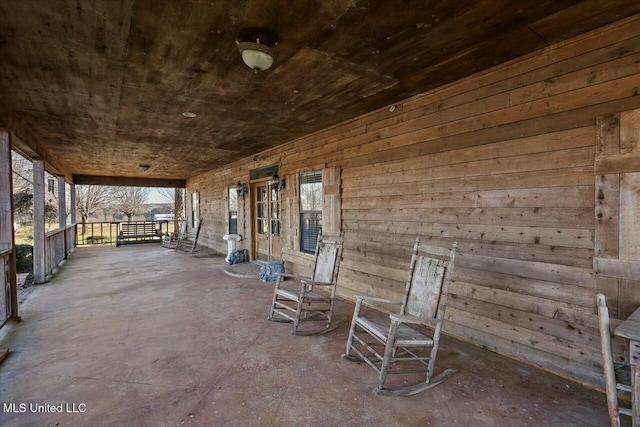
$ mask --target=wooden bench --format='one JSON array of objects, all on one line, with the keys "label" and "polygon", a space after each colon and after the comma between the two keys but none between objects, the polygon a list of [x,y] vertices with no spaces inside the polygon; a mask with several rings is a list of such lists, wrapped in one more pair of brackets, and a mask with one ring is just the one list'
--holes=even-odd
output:
[{"label": "wooden bench", "polygon": [[157,228],[155,222],[126,222],[120,224],[120,230],[117,237],[116,246],[135,243],[151,243],[160,242],[162,237],[161,234]]}]

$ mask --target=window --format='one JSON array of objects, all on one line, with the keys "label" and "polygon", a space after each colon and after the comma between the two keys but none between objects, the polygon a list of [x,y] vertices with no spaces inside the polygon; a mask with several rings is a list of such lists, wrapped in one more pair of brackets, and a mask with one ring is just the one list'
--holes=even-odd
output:
[{"label": "window", "polygon": [[301,173],[299,177],[300,225],[300,251],[307,253],[315,253],[315,249],[318,237],[322,232],[322,199],[323,195],[322,188],[322,171],[310,171]]},{"label": "window", "polygon": [[235,185],[228,188],[228,211],[229,225],[228,234],[238,234],[238,195]]},{"label": "window", "polygon": [[191,211],[192,227],[196,228],[199,221],[199,193],[195,191],[192,195]]}]

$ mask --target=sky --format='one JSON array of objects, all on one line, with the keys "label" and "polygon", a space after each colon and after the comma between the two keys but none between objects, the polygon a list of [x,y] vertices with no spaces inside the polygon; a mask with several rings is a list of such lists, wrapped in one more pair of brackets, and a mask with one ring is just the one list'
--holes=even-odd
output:
[{"label": "sky", "polygon": [[165,203],[165,201],[162,197],[159,192],[159,189],[155,188],[150,188],[149,195],[147,199],[147,203]]}]

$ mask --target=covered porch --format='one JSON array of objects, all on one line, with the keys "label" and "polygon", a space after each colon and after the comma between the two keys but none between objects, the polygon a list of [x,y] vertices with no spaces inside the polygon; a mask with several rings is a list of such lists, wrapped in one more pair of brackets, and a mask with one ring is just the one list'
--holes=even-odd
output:
[{"label": "covered porch", "polygon": [[600,426],[608,424],[606,395],[560,377],[462,341],[446,338],[439,353],[435,372],[451,367],[459,371],[451,379],[427,392],[405,398],[379,397],[370,392],[377,382],[373,371],[367,366],[342,360],[353,303],[340,299],[337,308],[337,318],[346,322],[330,334],[310,337],[292,336],[290,326],[266,321],[274,284],[228,276],[223,272],[225,256],[204,248],[193,254],[183,254],[154,245],[77,248],[49,283],[37,286],[19,307],[23,322],[4,327],[2,342],[13,349],[0,370],[0,401],[8,403],[68,404],[76,413],[0,413],[2,426],[39,425],[132,425],[140,426],[220,425],[366,425],[445,426],[454,425],[493,426]]},{"label": "covered porch", "polygon": [[[60,3],[6,2],[0,6],[0,200],[0,334],[1,424],[164,425],[194,424],[453,425],[607,425],[599,327],[594,297],[605,294],[613,329],[639,309],[640,298],[640,2],[573,0],[555,2],[466,0],[388,2],[381,0],[342,2],[246,2],[66,0]],[[448,336],[437,367],[459,369],[455,377],[424,394],[405,399],[383,399],[370,394],[376,379],[368,367],[341,361],[347,325],[321,338],[292,337],[288,327],[266,322],[271,285],[225,276],[222,270],[229,237],[253,260],[283,261],[288,273],[309,273],[314,263],[313,249],[319,234],[345,235],[338,280],[339,319],[348,320],[356,294],[401,300],[411,246],[417,237],[438,247],[459,247],[443,330]],[[82,185],[184,188],[185,234],[203,249],[186,256],[156,246],[76,249],[76,192]],[[17,296],[13,150],[33,162],[34,282],[40,284],[23,304]],[[14,404],[63,402],[85,410],[70,414],[13,412]],[[45,197],[58,193],[59,230],[45,233]],[[271,59],[271,68],[250,66],[244,59],[246,42]],[[615,362],[633,362],[624,339],[612,344]],[[277,34],[278,44],[263,45],[249,34]]]}]

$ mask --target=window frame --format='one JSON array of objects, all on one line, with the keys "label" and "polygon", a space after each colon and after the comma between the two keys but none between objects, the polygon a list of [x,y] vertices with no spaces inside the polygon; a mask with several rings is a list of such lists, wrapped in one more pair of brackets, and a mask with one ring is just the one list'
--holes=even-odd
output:
[{"label": "window frame", "polygon": [[198,223],[200,219],[200,196],[198,191],[193,191],[191,199],[191,212],[192,228],[196,228]]},{"label": "window frame", "polygon": [[[323,177],[323,170],[311,170],[298,173],[298,192],[299,198],[298,202],[299,214],[299,225],[300,229],[299,238],[299,251],[305,253],[314,254],[317,242],[317,237],[322,234],[323,224],[323,198],[324,194]],[[314,197],[311,204],[316,206],[305,206],[312,209],[305,209],[303,205],[305,201],[303,195],[303,185],[317,184],[321,184],[318,197]],[[316,238],[313,242],[305,240],[305,237],[312,233],[314,233]],[[311,220],[315,222],[314,230],[306,225],[307,222],[311,223]],[[312,182],[305,182],[311,178]]]},{"label": "window frame", "polygon": [[[228,186],[227,193],[227,201],[228,226],[227,228],[228,234],[239,234],[238,231],[239,198],[237,192],[236,185]],[[232,203],[235,199],[235,210],[232,210]],[[234,216],[234,212],[235,214],[235,219]]]}]

